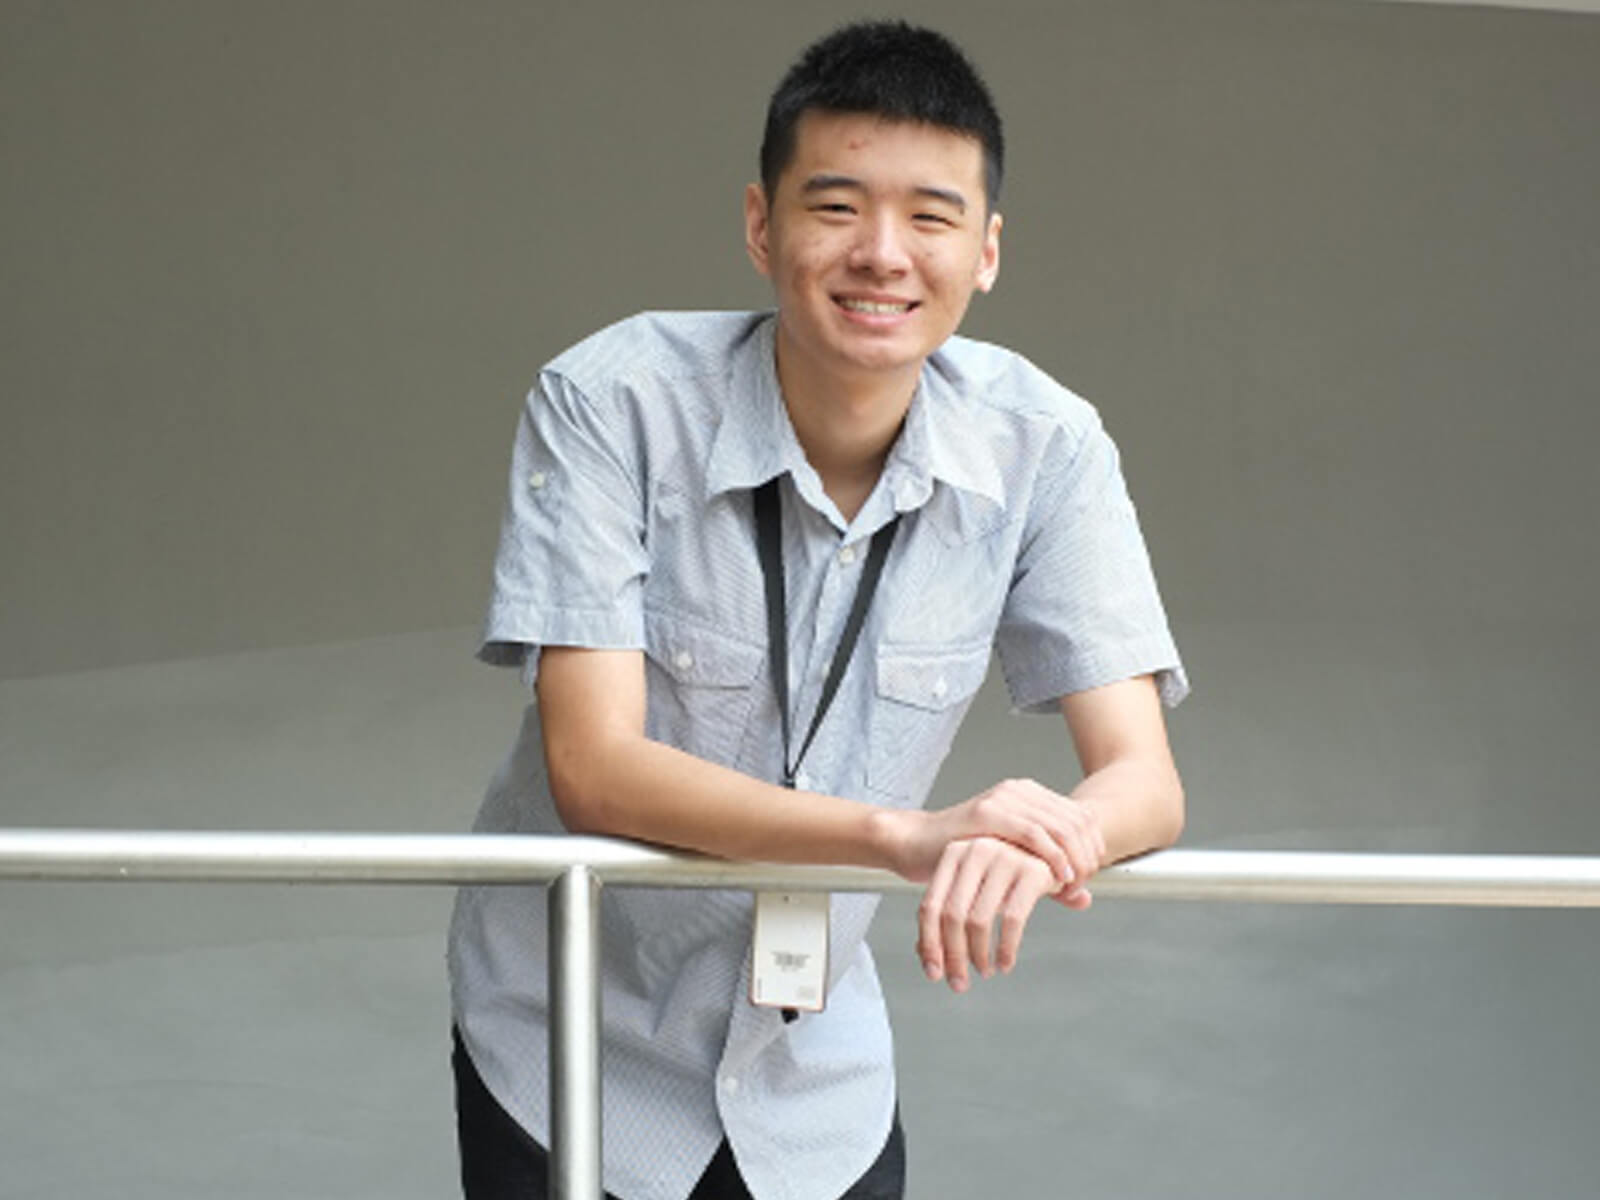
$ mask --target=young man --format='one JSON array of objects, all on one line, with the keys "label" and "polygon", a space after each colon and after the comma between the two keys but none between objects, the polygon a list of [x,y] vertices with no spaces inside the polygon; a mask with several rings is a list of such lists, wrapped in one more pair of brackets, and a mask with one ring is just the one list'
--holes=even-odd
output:
[{"label": "young man", "polygon": [[[1011,970],[1028,913],[1044,896],[1081,909],[1100,865],[1172,842],[1182,823],[1182,796],[1160,713],[1186,690],[1112,444],[1087,405],[1010,352],[952,337],[974,292],[991,288],[999,266],[1002,130],[988,93],[961,53],[939,35],[892,22],[846,27],[808,49],[773,94],[762,152],[762,180],[745,195],[746,248],[777,294],[776,314],[650,314],[622,322],[559,356],[539,375],[520,424],[482,657],[521,668],[538,697],[477,821],[479,830],[610,834],[749,860],[869,864],[927,883],[917,946],[928,977],[965,991],[974,975]],[[750,1002],[752,899],[747,894],[616,889],[603,896],[605,1188],[623,1200],[753,1196],[768,1200],[901,1196],[904,1168],[885,1006],[864,936],[876,897],[833,896],[825,1008],[801,1014]],[[470,1198],[541,1195],[548,1132],[544,889],[482,887],[461,893],[451,940],[464,1184]],[[1070,794],[1016,779],[938,813],[920,808],[995,647],[1020,708],[1062,712],[1086,775]]]}]

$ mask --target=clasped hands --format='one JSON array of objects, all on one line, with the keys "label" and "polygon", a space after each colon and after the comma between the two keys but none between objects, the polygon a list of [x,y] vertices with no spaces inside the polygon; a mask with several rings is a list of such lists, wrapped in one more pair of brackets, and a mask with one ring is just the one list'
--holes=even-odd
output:
[{"label": "clasped hands", "polygon": [[929,980],[945,980],[958,994],[970,987],[970,970],[987,978],[1013,968],[1027,921],[1038,901],[1049,896],[1070,909],[1083,910],[1092,902],[1087,883],[1106,860],[1106,843],[1094,809],[1026,779],[1005,781],[960,804],[934,812],[906,811],[892,814],[898,828],[897,873],[928,885],[919,909],[917,952]]}]

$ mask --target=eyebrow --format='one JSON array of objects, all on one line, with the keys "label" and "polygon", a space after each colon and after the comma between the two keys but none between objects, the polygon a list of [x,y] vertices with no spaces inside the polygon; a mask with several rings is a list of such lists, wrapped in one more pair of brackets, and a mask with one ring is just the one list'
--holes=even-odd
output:
[{"label": "eyebrow", "polygon": [[[807,195],[835,189],[867,190],[863,182],[855,177],[841,175],[819,174],[808,178],[802,185],[802,193]],[[912,189],[914,195],[943,202],[963,213],[967,210],[966,200],[960,192],[950,189],[922,185]]]}]

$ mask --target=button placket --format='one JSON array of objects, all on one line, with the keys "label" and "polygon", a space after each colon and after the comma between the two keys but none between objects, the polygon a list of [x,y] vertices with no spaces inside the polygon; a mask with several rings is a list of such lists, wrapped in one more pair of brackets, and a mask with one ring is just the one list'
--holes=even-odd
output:
[{"label": "button placket", "polygon": [[836,646],[839,627],[842,623],[841,604],[848,604],[851,594],[848,588],[850,574],[838,568],[843,555],[841,551],[832,555],[833,569],[824,569],[814,617],[797,625],[805,631],[806,643],[802,646],[805,669],[799,676],[806,694],[796,699],[809,712],[828,669],[831,648]]}]

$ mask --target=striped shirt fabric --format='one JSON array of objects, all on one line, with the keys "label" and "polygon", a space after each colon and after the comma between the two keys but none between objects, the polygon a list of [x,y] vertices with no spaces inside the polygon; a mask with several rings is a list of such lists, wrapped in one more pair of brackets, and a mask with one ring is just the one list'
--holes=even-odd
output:
[{"label": "striped shirt fabric", "polygon": [[[875,530],[903,515],[857,650],[796,782],[798,787],[896,807],[921,806],[995,650],[1018,708],[1055,713],[1060,696],[1151,672],[1169,706],[1188,691],[1113,446],[1093,409],[1015,353],[954,337],[928,360],[907,417],[873,493],[848,522],[824,492],[789,423],[774,373],[774,317],[765,313],[643,314],[599,332],[542,370],[520,417],[481,656],[535,681],[542,644],[637,650],[646,658],[648,736],[769,781],[782,777],[780,724],[768,671],[766,610],[752,514],[752,489],[779,477],[788,604],[789,690],[797,730],[809,723]],[[827,1008],[791,1023],[748,1002],[751,899],[747,893],[609,888],[602,897],[604,1187],[623,1200],[684,1200],[724,1136],[759,1200],[834,1200],[869,1166],[886,1140],[895,1103],[890,1027],[866,935],[876,896],[833,896]],[[454,1014],[474,1063],[497,1100],[540,1142],[549,1145],[545,889],[497,886],[461,890],[449,946]],[[537,708],[529,705],[508,758],[492,780],[475,828],[495,832],[561,833],[545,773]]]}]

